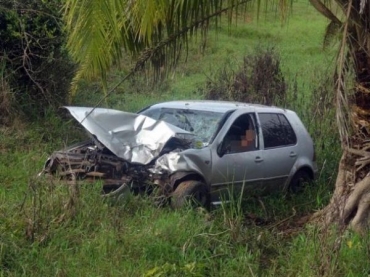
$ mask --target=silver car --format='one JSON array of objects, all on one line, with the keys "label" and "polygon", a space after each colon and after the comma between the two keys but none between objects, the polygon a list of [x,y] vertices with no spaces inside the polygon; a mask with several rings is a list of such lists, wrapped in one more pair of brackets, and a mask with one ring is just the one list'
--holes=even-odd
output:
[{"label": "silver car", "polygon": [[135,114],[99,108],[66,107],[70,112],[85,128],[91,136],[91,140],[54,153],[46,162],[43,172],[49,174],[56,174],[69,181],[91,182],[99,179],[103,179],[103,191],[109,195],[116,195],[120,192],[129,190],[135,193],[144,191],[170,200],[173,207],[181,207],[191,199],[204,206],[228,199],[230,195],[240,195],[244,193],[258,194],[287,189],[294,191],[300,190],[304,182],[315,178],[317,171],[314,146],[310,136],[296,113],[290,110],[267,106],[235,102],[213,101],[173,101],[152,105]]}]

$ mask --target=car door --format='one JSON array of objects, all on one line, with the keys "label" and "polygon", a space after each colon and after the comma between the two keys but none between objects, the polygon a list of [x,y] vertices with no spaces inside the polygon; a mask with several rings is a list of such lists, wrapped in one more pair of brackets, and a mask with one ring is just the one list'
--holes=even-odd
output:
[{"label": "car door", "polygon": [[235,115],[225,124],[218,137],[218,147],[212,151],[212,174],[211,181],[212,201],[219,201],[223,199],[228,199],[230,194],[239,195],[242,189],[246,191],[253,189],[260,186],[263,177],[263,173],[261,169],[263,166],[263,152],[260,148],[259,130],[256,119],[255,113],[245,113]]},{"label": "car door", "polygon": [[267,192],[277,190],[282,190],[297,159],[298,152],[297,145],[297,138],[292,127],[284,114],[278,113],[258,113],[258,117],[262,131],[263,143],[264,169],[263,167],[264,175],[263,186]]}]

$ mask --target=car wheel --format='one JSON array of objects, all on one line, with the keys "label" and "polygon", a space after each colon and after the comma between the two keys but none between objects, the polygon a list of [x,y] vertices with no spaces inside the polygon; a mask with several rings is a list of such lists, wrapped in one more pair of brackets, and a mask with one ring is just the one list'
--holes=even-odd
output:
[{"label": "car wheel", "polygon": [[311,176],[310,175],[307,171],[303,170],[300,170],[294,175],[290,183],[288,188],[290,192],[295,193],[299,193],[303,191],[305,187],[305,185],[311,182],[312,180]]},{"label": "car wheel", "polygon": [[190,181],[185,181],[179,184],[178,186],[172,194],[171,202],[171,206],[176,209],[181,208],[187,205],[191,205],[193,207],[204,207],[208,209],[210,204],[210,196],[208,188],[203,182],[197,181],[192,180]]}]

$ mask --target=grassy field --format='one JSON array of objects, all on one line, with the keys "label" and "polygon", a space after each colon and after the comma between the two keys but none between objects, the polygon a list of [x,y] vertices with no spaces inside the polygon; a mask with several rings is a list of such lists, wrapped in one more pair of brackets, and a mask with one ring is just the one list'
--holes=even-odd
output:
[{"label": "grassy field", "polygon": [[[203,98],[200,88],[226,64],[239,65],[244,56],[264,47],[274,47],[280,55],[284,75],[289,85],[289,93],[292,100],[284,105],[296,110],[308,128],[316,143],[320,173],[316,184],[299,195],[274,195],[257,199],[252,197],[214,208],[210,211],[186,209],[177,212],[168,207],[158,208],[146,197],[131,197],[121,204],[107,202],[101,198],[99,184],[80,187],[79,195],[53,180],[44,180],[35,177],[51,152],[81,139],[82,133],[69,123],[50,113],[45,121],[36,123],[14,122],[12,126],[0,128],[0,276],[368,276],[370,272],[369,260],[370,256],[369,237],[360,237],[348,231],[342,232],[333,227],[323,230],[314,225],[304,224],[306,216],[325,206],[330,199],[340,152],[330,91],[330,86],[335,50],[322,51],[322,39],[327,22],[305,1],[294,3],[293,14],[283,27],[271,11],[257,21],[255,16],[241,18],[230,30],[221,24],[217,33],[211,31],[204,54],[195,42],[190,49],[186,63],[181,63],[165,82],[154,87],[141,78],[123,84],[101,105],[133,112],[146,105],[165,100],[176,99]],[[86,82],[72,104],[86,106],[95,105],[102,95],[94,92],[99,85]],[[112,87],[126,72],[122,70],[110,74]]]}]

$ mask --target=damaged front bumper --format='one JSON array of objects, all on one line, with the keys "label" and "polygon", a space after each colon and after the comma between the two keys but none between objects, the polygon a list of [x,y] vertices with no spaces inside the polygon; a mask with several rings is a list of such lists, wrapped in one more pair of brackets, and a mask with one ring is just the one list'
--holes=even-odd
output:
[{"label": "damaged front bumper", "polygon": [[130,191],[136,194],[144,192],[151,193],[156,190],[156,194],[167,197],[171,191],[169,172],[155,170],[155,165],[157,158],[173,151],[177,152],[190,148],[192,134],[173,125],[141,115],[106,109],[97,109],[77,107],[66,107],[72,115],[89,133],[92,139],[53,153],[46,162],[43,171],[38,175],[49,175],[56,176],[70,184],[101,182],[103,195],[112,196],[125,193]]},{"label": "damaged front bumper", "polygon": [[150,171],[154,166],[152,164],[148,165],[132,164],[118,157],[105,147],[99,146],[92,139],[72,146],[66,149],[54,152],[46,162],[43,171],[38,175],[49,175],[57,177],[63,180],[68,184],[93,183],[99,181],[102,183],[102,191],[104,196],[113,196],[126,193],[129,191],[135,194],[144,192],[151,193],[155,188],[162,196],[168,196],[169,192],[169,177],[166,173],[159,174],[155,174]]}]

